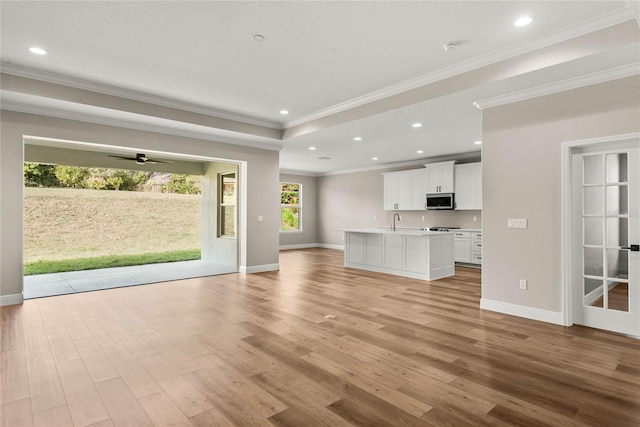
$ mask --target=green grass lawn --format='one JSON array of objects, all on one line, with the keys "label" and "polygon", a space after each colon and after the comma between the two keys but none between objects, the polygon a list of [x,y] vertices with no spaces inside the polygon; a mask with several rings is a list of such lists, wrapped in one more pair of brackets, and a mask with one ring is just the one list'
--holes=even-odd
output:
[{"label": "green grass lawn", "polygon": [[124,255],[104,256],[92,258],[83,258],[63,260],[45,261],[38,261],[24,264],[24,275],[32,275],[63,272],[89,270],[104,268],[120,267],[129,266],[192,260],[201,258],[200,248],[195,250],[190,250],[154,253],[135,255]]},{"label": "green grass lawn", "polygon": [[200,258],[201,232],[200,195],[192,195],[57,188],[24,188],[24,233],[25,241],[24,252],[25,274],[40,274],[52,272],[69,271],[196,259]]}]

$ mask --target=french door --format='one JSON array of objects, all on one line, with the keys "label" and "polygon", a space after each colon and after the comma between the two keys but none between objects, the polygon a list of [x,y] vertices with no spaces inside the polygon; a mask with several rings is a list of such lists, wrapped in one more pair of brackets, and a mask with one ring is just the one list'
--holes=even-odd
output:
[{"label": "french door", "polygon": [[640,241],[640,141],[636,140],[611,149],[593,147],[573,151],[572,158],[572,263],[573,323],[636,336],[640,336],[640,252],[638,248]]}]

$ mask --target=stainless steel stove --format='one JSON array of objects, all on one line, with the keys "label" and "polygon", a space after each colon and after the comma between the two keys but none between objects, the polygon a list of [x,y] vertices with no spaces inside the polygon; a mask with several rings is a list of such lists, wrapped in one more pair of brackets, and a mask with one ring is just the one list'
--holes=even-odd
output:
[{"label": "stainless steel stove", "polygon": [[458,229],[461,227],[447,227],[439,226],[435,226],[433,227],[429,227],[423,228],[423,231],[438,231],[445,232],[456,229]]}]

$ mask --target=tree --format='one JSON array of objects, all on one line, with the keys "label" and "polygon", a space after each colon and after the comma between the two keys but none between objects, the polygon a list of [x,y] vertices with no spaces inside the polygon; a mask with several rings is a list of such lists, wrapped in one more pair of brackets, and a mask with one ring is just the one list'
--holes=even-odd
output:
[{"label": "tree", "polygon": [[90,176],[87,179],[87,188],[116,190],[131,191],[135,191],[139,185],[144,184],[151,174],[150,172],[126,170],[98,168],[90,168],[89,171]]},{"label": "tree", "polygon": [[86,185],[85,180],[89,177],[90,173],[88,168],[72,166],[64,166],[58,165],[55,169],[55,174],[61,184],[67,187],[80,188],[85,188]]},{"label": "tree", "polygon": [[200,194],[201,192],[200,183],[197,177],[190,175],[172,174],[167,183],[167,188],[170,193],[191,194]]},{"label": "tree", "polygon": [[56,167],[55,165],[26,162],[24,164],[24,185],[27,186],[50,187],[54,187],[59,185],[59,181],[55,173]]}]

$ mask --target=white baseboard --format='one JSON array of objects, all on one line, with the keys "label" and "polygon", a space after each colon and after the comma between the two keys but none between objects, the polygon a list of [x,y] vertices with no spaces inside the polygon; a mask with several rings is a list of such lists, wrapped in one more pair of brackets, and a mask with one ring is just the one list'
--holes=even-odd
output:
[{"label": "white baseboard", "polygon": [[[589,306],[599,298],[603,297],[603,291],[601,286],[600,286],[583,297],[585,298],[584,299],[583,301],[584,305]],[[617,282],[609,282],[608,285],[608,291],[610,291],[616,286],[621,283]]]},{"label": "white baseboard", "polygon": [[305,249],[308,248],[317,248],[319,244],[315,243],[310,243],[308,244],[304,244],[284,245],[280,245],[279,248],[281,250]]},{"label": "white baseboard", "polygon": [[539,321],[565,326],[562,313],[513,304],[497,301],[490,300],[482,298],[480,302],[480,308],[491,311],[512,315]]},{"label": "white baseboard", "polygon": [[247,267],[245,266],[240,266],[239,272],[249,274],[271,271],[278,271],[280,268],[278,263],[275,264],[271,264],[252,266]]},{"label": "white baseboard", "polygon": [[340,250],[344,251],[344,245],[323,244],[322,244],[323,243],[321,243],[316,246],[320,248],[333,249]]},{"label": "white baseboard", "polygon": [[24,303],[23,302],[23,295],[21,294],[9,294],[11,295],[6,295],[0,296],[0,306],[16,305]]}]

